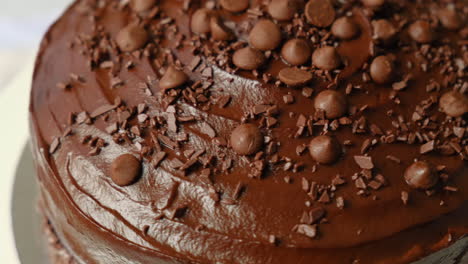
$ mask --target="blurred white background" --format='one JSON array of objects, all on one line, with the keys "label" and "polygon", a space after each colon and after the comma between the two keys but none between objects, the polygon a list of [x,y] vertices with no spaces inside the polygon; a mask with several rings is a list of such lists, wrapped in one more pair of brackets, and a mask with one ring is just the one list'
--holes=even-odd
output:
[{"label": "blurred white background", "polygon": [[0,95],[6,86],[22,68],[34,55],[42,36],[50,24],[59,16],[61,12],[72,0],[0,0]]},{"label": "blurred white background", "polygon": [[28,139],[28,97],[32,72],[33,61],[41,39],[46,30],[73,0],[0,0],[0,121],[4,124],[0,130],[0,235],[0,263],[13,264],[20,264],[16,252],[12,229],[11,210],[11,201],[14,177],[21,152]]}]

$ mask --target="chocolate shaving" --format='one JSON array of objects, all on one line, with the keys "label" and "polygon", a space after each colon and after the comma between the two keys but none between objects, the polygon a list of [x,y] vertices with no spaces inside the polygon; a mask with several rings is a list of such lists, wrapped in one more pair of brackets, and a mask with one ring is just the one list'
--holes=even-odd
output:
[{"label": "chocolate shaving", "polygon": [[309,192],[310,188],[310,184],[308,180],[304,178],[302,178],[302,187],[303,191],[308,192]]},{"label": "chocolate shaving", "polygon": [[330,201],[330,195],[329,197],[328,191],[325,190],[320,197],[318,201],[318,202],[323,203],[325,204],[330,203],[331,199]]},{"label": "chocolate shaving", "polygon": [[391,155],[387,155],[386,158],[387,159],[395,162],[399,164],[401,163],[401,160],[396,157]]},{"label": "chocolate shaving", "polygon": [[424,144],[420,147],[420,152],[421,154],[425,154],[430,152],[434,150],[435,148],[435,141],[433,140],[429,142]]},{"label": "chocolate shaving", "polygon": [[355,180],[355,186],[360,189],[367,189],[367,185],[366,184],[362,178],[359,178]]},{"label": "chocolate shaving", "polygon": [[313,224],[319,223],[325,216],[326,212],[322,207],[318,207],[313,209],[309,212],[310,218],[310,223]]},{"label": "chocolate shaving", "polygon": [[402,191],[401,194],[401,199],[404,205],[407,205],[409,201],[409,193],[405,191]]},{"label": "chocolate shaving", "polygon": [[211,138],[215,138],[216,137],[216,133],[214,129],[207,123],[206,122],[202,122],[200,125],[200,132],[207,135]]},{"label": "chocolate shaving", "polygon": [[172,149],[176,149],[178,146],[178,144],[170,139],[170,138],[161,134],[158,134],[157,137],[160,142],[167,147],[171,148]]},{"label": "chocolate shaving", "polygon": [[49,152],[50,154],[54,154],[57,150],[59,147],[61,143],[60,138],[54,138],[54,139],[51,144],[49,148]]},{"label": "chocolate shaving", "polygon": [[193,72],[198,66],[200,64],[201,60],[202,59],[198,56],[195,56],[192,60],[188,66],[188,69]]},{"label": "chocolate shaving", "polygon": [[335,175],[337,176],[332,180],[332,185],[337,186],[338,186],[342,185],[346,183],[346,180],[339,175]]},{"label": "chocolate shaving", "polygon": [[345,205],[345,201],[344,198],[340,196],[341,197],[337,197],[336,200],[336,204],[337,208],[342,209],[344,209]]},{"label": "chocolate shaving", "polygon": [[167,119],[168,127],[169,131],[176,133],[177,131],[177,125],[176,121],[177,121],[176,117],[174,113],[168,113]]},{"label": "chocolate shaving", "polygon": [[371,157],[367,156],[354,156],[354,159],[356,163],[357,163],[360,168],[365,169],[373,169],[374,167],[374,165]]},{"label": "chocolate shaving", "polygon": [[155,169],[156,168],[160,165],[160,164],[165,158],[167,155],[167,153],[161,151],[157,153],[156,153],[153,158],[151,162],[151,163]]},{"label": "chocolate shaving", "polygon": [[296,232],[300,234],[304,235],[310,238],[315,238],[317,235],[317,227],[314,225],[300,224],[295,227]]}]

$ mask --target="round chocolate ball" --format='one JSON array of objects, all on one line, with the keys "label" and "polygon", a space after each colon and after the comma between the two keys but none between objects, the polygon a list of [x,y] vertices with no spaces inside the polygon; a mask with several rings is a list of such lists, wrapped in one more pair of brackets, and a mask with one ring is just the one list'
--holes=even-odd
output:
[{"label": "round chocolate ball", "polygon": [[230,12],[241,12],[245,10],[249,7],[249,0],[220,0],[220,4],[222,8]]},{"label": "round chocolate ball", "polygon": [[339,142],[334,138],[326,135],[321,135],[323,136],[318,136],[311,140],[309,147],[309,151],[312,158],[317,162],[321,164],[330,164],[336,162],[340,156],[342,152],[341,146]]},{"label": "round chocolate ball", "polygon": [[394,72],[394,68],[392,60],[388,57],[384,55],[375,58],[372,62],[370,66],[370,76],[372,77],[373,81],[379,84],[381,84],[388,83],[392,78]]},{"label": "round chocolate ball", "polygon": [[341,117],[346,114],[348,106],[346,96],[341,93],[337,91],[333,90],[326,90],[319,93],[316,97],[314,102],[314,106],[316,110],[322,110],[325,114],[326,118],[331,119],[335,119]]},{"label": "round chocolate ball", "polygon": [[249,42],[251,46],[259,50],[265,51],[272,50],[279,46],[281,43],[281,32],[279,26],[270,20],[264,19],[258,21],[251,31],[249,35]]},{"label": "round chocolate ball", "polygon": [[287,41],[282,48],[281,53],[282,57],[285,61],[291,65],[296,66],[304,64],[310,60],[312,51],[310,45],[306,40],[302,39],[292,39]]},{"label": "round chocolate ball", "polygon": [[435,171],[432,165],[425,161],[416,161],[406,169],[404,175],[405,180],[408,185],[413,188],[426,190],[432,188],[437,184],[438,180],[438,176]]},{"label": "round chocolate ball", "polygon": [[449,116],[454,117],[458,117],[462,116],[468,112],[468,100],[467,96],[458,92],[454,91],[449,91],[442,95],[439,102],[440,109]]},{"label": "round chocolate ball", "polygon": [[204,8],[200,8],[194,12],[191,18],[190,27],[192,32],[198,34],[205,34],[209,33],[211,29],[210,24],[211,19],[212,15],[212,11],[210,9]]},{"label": "round chocolate ball", "polygon": [[253,70],[257,69],[264,64],[265,60],[266,60],[265,56],[261,51],[254,49],[250,47],[246,47],[236,51],[233,55],[233,56],[232,60],[234,65],[241,69],[246,70]]},{"label": "round chocolate ball", "polygon": [[456,30],[461,27],[462,23],[462,21],[460,17],[456,11],[448,8],[444,8],[438,11],[438,16],[439,20],[443,26],[447,29],[452,30]]},{"label": "round chocolate ball", "polygon": [[336,12],[332,3],[330,0],[309,0],[305,7],[304,12],[308,22],[313,25],[317,27],[327,27],[331,25],[335,20]]},{"label": "round chocolate ball", "polygon": [[261,132],[257,126],[252,124],[242,124],[236,128],[232,131],[230,139],[230,143],[235,152],[241,155],[250,155],[255,153],[259,151],[263,144],[263,137]]},{"label": "round chocolate ball", "polygon": [[357,24],[352,20],[354,19],[345,16],[338,19],[333,23],[331,30],[332,34],[336,37],[344,40],[348,40],[353,38],[357,36],[359,32],[359,28]]},{"label": "round chocolate ball", "polygon": [[137,13],[148,11],[156,5],[156,1],[158,0],[131,0],[130,3],[131,8],[136,12],[139,12]]},{"label": "round chocolate ball", "polygon": [[272,17],[273,18],[279,21],[287,21],[292,19],[297,11],[299,7],[299,3],[298,0],[272,0],[268,6],[267,8],[268,12]]},{"label": "round chocolate ball", "polygon": [[111,178],[114,183],[120,186],[127,186],[132,184],[136,182],[140,176],[142,168],[141,163],[136,157],[130,154],[123,154],[114,160],[111,165]]},{"label": "round chocolate ball", "polygon": [[409,26],[408,31],[409,34],[412,39],[419,43],[431,43],[434,37],[433,32],[431,26],[428,21],[422,20],[418,20]]},{"label": "round chocolate ball", "polygon": [[149,36],[147,32],[144,28],[136,24],[132,24],[127,26],[120,30],[116,37],[116,42],[119,47],[121,51],[128,52],[132,52],[139,49],[144,47],[147,42],[148,42]]},{"label": "round chocolate ball", "polygon": [[380,19],[378,20],[372,21],[373,30],[373,34],[375,39],[383,41],[385,43],[391,42],[395,38],[397,31],[395,27],[389,20],[385,19]]},{"label": "round chocolate ball", "polygon": [[329,46],[325,46],[317,49],[313,52],[312,59],[312,61],[313,65],[320,69],[325,70],[333,70],[337,68],[341,65],[341,59],[338,53],[334,47]]}]

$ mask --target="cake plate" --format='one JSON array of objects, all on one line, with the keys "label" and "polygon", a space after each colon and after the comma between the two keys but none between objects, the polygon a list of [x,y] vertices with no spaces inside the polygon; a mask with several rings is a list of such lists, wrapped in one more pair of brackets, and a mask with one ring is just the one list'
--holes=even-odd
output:
[{"label": "cake plate", "polygon": [[49,264],[48,258],[46,253],[47,245],[47,240],[42,236],[44,220],[38,211],[37,205],[38,189],[34,171],[32,154],[27,143],[22,152],[20,160],[16,170],[15,181],[13,189],[12,208],[12,216],[13,232],[19,260],[21,264]]}]

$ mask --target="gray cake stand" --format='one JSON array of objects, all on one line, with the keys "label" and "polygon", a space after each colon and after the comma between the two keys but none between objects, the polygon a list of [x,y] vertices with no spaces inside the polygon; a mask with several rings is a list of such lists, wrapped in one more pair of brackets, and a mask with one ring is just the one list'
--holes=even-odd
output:
[{"label": "gray cake stand", "polygon": [[37,182],[36,182],[32,155],[29,148],[29,144],[26,144],[16,171],[13,193],[12,206],[12,214],[13,231],[15,239],[16,247],[21,264],[49,264],[48,258],[46,252],[47,245],[45,240],[42,235],[42,230],[43,220],[37,210]]}]

